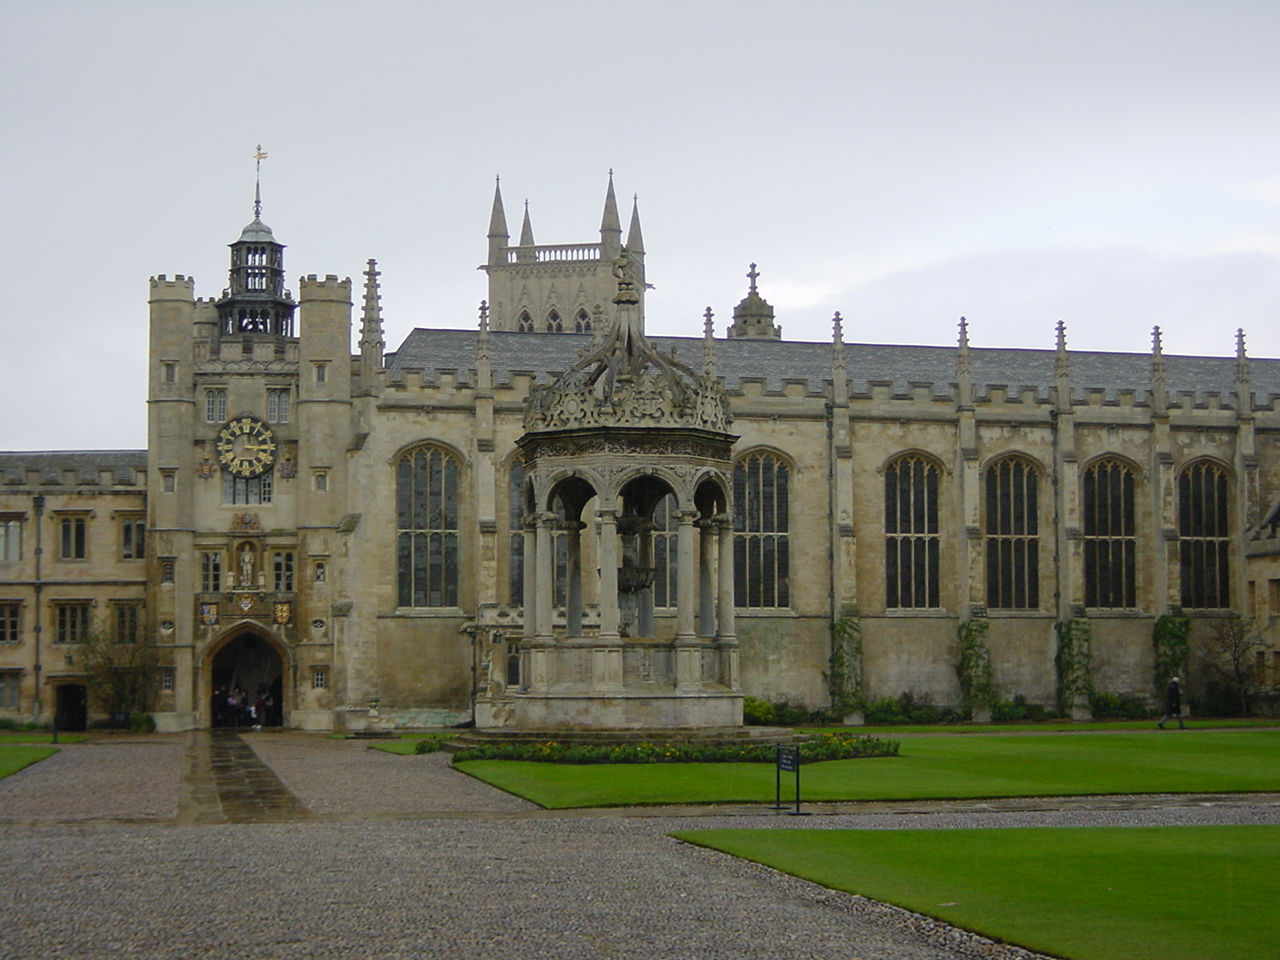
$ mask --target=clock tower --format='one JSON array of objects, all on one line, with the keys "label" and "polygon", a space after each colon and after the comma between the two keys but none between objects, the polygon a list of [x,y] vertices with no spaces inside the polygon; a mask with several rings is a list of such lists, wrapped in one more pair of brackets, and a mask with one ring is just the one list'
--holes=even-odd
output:
[{"label": "clock tower", "polygon": [[253,218],[231,245],[228,284],[217,299],[195,299],[193,279],[181,276],[152,278],[148,504],[152,574],[148,579],[149,614],[174,681],[174,723],[181,729],[247,721],[225,709],[225,692],[240,689],[250,702],[269,701],[262,721],[273,726],[331,727],[339,678],[332,676],[337,582],[342,555],[335,540],[345,517],[346,450],[351,440],[351,284],[334,276],[302,278],[297,302],[285,285],[284,247],[263,220],[260,181],[255,186]]}]

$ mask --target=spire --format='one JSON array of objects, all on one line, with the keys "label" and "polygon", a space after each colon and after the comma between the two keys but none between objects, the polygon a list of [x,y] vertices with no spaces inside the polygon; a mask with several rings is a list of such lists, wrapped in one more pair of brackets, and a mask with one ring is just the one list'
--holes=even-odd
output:
[{"label": "spire", "polygon": [[378,370],[382,369],[385,344],[383,336],[383,326],[378,278],[381,274],[376,268],[376,260],[369,258],[365,274],[365,287],[360,338],[359,342],[362,385],[366,390],[371,390]]},{"label": "spire", "polygon": [[959,321],[959,328],[957,354],[957,373],[958,403],[962,409],[971,409],[973,405],[972,374],[972,358],[968,334],[968,326],[967,319],[962,316]]},{"label": "spire", "polygon": [[1166,367],[1162,349],[1162,334],[1161,329],[1157,324],[1152,332],[1151,384],[1152,406],[1157,415],[1164,415],[1167,411],[1168,401]]},{"label": "spire", "polygon": [[633,196],[633,205],[626,246],[634,254],[642,258],[644,253],[643,242],[638,209],[638,196]]},{"label": "spire", "polygon": [[1238,327],[1236,334],[1236,380],[1238,384],[1247,386],[1251,381],[1251,372],[1250,363],[1246,353],[1245,336],[1243,329]]},{"label": "spire", "polygon": [[520,246],[534,246],[535,242],[531,225],[528,200],[526,199],[524,205],[524,213],[521,231],[520,242]]},{"label": "spire", "polygon": [[228,286],[217,303],[221,336],[249,334],[293,337],[295,303],[285,285],[283,253],[285,246],[276,241],[271,230],[261,219],[262,206],[260,176],[261,162],[267,155],[258,144],[254,156],[256,167],[255,182],[254,219],[242,231],[238,239],[232,243]]},{"label": "spire", "polygon": [[843,318],[838,310],[833,314],[832,323],[832,369],[833,401],[838,405],[845,406],[848,402],[848,385],[846,352],[843,334]]},{"label": "spire", "polygon": [[600,230],[602,248],[601,255],[602,259],[609,260],[616,259],[621,248],[621,229],[613,182],[613,172],[610,168],[607,192]]},{"label": "spire", "polygon": [[509,234],[505,216],[505,211],[500,190],[500,178],[495,177],[495,191],[490,223],[488,232],[489,248],[489,264],[497,264],[502,262],[505,249],[509,242]]},{"label": "spire", "polygon": [[1065,321],[1059,320],[1056,325],[1056,342],[1055,375],[1057,398],[1057,406],[1059,411],[1066,411],[1070,409],[1071,398],[1070,375],[1070,367],[1066,344]]},{"label": "spire", "polygon": [[489,324],[489,311],[487,301],[481,300],[479,307],[479,326],[477,338],[477,391],[483,395],[490,395],[492,391],[492,341]]},{"label": "spire", "polygon": [[713,379],[717,376],[714,331],[714,314],[711,307],[707,306],[704,312],[704,330],[702,364],[702,375],[708,379]]}]

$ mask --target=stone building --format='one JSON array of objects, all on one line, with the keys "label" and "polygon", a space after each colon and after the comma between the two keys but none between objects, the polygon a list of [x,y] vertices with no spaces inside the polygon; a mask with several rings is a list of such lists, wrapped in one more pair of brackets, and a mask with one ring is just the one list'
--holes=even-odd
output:
[{"label": "stone building", "polygon": [[[713,313],[689,311],[690,337],[644,335],[644,251],[636,208],[624,243],[611,179],[597,243],[537,245],[526,208],[518,244],[511,245],[501,193],[495,190],[485,265],[490,293],[475,325],[413,330],[396,351],[385,351],[377,266],[370,260],[362,284],[311,274],[286,290],[283,248],[259,214],[232,245],[228,288],[217,299],[199,299],[189,277],[152,279],[148,451],[1,455],[0,518],[4,520],[0,716],[32,713],[38,690],[46,709],[73,680],[74,639],[59,619],[71,601],[113,610],[146,599],[138,622],[162,652],[164,690],[155,715],[167,730],[210,725],[219,687],[270,695],[273,722],[313,729],[455,724],[668,726],[736,721],[743,694],[819,707],[829,704],[833,620],[856,625],[859,642],[847,667],[867,699],[909,692],[942,705],[959,703],[961,636],[980,623],[997,695],[1052,704],[1063,686],[1062,638],[1074,638],[1077,665],[1097,690],[1148,698],[1153,693],[1153,624],[1166,613],[1188,614],[1199,637],[1214,617],[1280,614],[1280,361],[1249,359],[1240,334],[1233,359],[1166,355],[1157,328],[1150,355],[1069,351],[1061,324],[1051,350],[971,348],[963,319],[955,347],[849,344],[838,313],[830,342],[786,341],[751,267],[747,294],[718,338]],[[87,555],[46,560],[43,581],[32,570],[34,529],[52,546],[84,517]],[[1264,649],[1259,678],[1280,675],[1280,652]]]}]

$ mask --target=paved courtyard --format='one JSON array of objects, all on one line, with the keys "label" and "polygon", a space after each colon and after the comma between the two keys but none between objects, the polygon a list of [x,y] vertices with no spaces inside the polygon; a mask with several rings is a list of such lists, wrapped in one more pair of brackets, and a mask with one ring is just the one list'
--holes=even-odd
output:
[{"label": "paved courtyard", "polygon": [[367,748],[367,744],[299,733],[204,733],[105,739],[73,746],[0,782],[0,958],[344,958],[737,958],[870,960],[1032,956],[871,901],[831,891],[668,838],[671,830],[708,826],[912,828],[1075,824],[1280,823],[1280,797],[1268,796],[840,806],[803,819],[749,807],[553,813],[502,793],[451,769],[443,755],[400,757]]}]

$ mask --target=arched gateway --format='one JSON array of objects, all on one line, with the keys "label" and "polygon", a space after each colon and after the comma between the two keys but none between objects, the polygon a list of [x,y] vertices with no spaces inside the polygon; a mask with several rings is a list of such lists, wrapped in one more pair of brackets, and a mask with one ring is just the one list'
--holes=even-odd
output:
[{"label": "arched gateway", "polygon": [[[624,247],[614,269],[618,282],[616,318],[608,333],[555,382],[532,389],[525,411],[525,433],[519,442],[525,465],[525,613],[521,657],[522,688],[514,696],[516,726],[533,729],[566,726],[634,729],[739,725],[743,713],[733,615],[732,473],[729,405],[717,380],[709,316],[701,372],[656,351],[641,332],[633,257]],[[557,527],[566,539],[564,632],[555,629],[554,537]],[[674,636],[658,636],[654,617],[656,591],[675,609]],[[587,601],[595,601],[596,617],[587,616]]]},{"label": "arched gateway", "polygon": [[209,671],[210,682],[209,709],[210,726],[218,727],[263,726],[280,726],[284,724],[285,706],[284,662],[280,653],[269,639],[251,630],[231,634],[212,656]]}]

